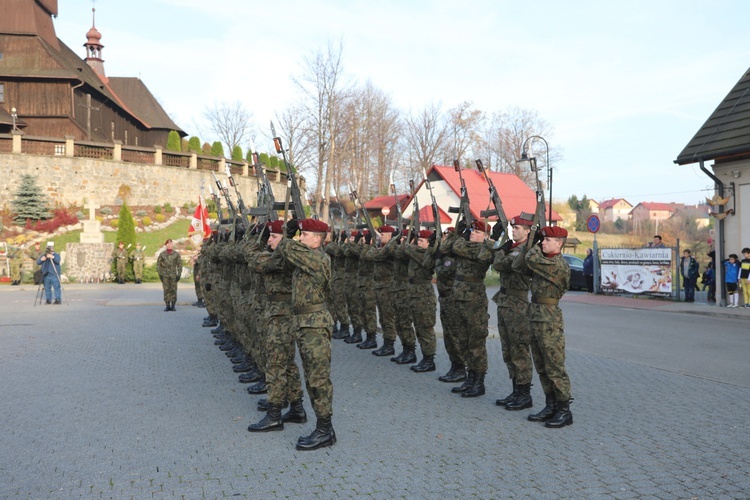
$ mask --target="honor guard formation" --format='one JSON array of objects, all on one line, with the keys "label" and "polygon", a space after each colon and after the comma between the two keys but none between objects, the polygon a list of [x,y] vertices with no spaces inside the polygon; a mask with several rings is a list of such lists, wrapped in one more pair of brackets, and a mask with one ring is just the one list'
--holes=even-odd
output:
[{"label": "honor guard formation", "polygon": [[[257,401],[257,409],[266,415],[248,427],[249,432],[283,431],[285,424],[307,423],[299,368],[295,360],[299,352],[308,396],[317,420],[313,431],[297,440],[297,450],[313,450],[337,443],[332,421],[331,343],[333,338],[388,359],[396,365],[410,365],[411,373],[435,372],[436,335],[435,328],[438,305],[450,367],[438,380],[455,384],[449,391],[466,399],[485,395],[485,378],[489,363],[486,346],[489,315],[484,278],[490,266],[499,273],[502,286],[492,300],[496,303],[503,358],[511,384],[511,393],[495,402],[511,412],[531,408],[532,367],[536,369],[545,397],[545,406],[527,419],[554,429],[572,424],[570,381],[565,370],[565,348],[562,312],[557,303],[569,287],[569,267],[560,254],[567,237],[566,229],[544,225],[545,201],[538,184],[536,213],[506,218],[498,195],[486,174],[495,208],[490,215],[498,217],[494,226],[470,216],[467,191],[463,185],[461,207],[448,209],[459,213],[456,226],[441,230],[437,204],[432,196],[433,222],[420,223],[416,202],[411,220],[400,217],[375,228],[354,191],[350,195],[358,211],[353,221],[331,216],[328,224],[315,218],[305,218],[292,168],[287,164],[290,178],[284,203],[275,201],[266,174],[253,155],[258,181],[258,207],[246,209],[237,191],[237,209],[229,196],[227,186],[216,180],[217,192],[211,190],[221,223],[213,226],[195,261],[197,304],[208,309],[202,325],[210,328],[220,349],[226,353],[250,395],[267,395]],[[222,215],[220,194],[229,208],[228,218]],[[174,300],[165,288],[165,302],[173,309]],[[278,137],[273,138],[278,152],[284,154]],[[378,343],[378,323],[382,332],[382,343]],[[402,351],[396,353],[397,338]]]}]

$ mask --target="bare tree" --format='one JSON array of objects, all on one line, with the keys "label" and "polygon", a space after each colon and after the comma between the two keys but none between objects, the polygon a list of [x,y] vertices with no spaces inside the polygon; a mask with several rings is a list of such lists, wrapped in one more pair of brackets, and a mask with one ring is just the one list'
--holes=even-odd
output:
[{"label": "bare tree", "polygon": [[448,111],[448,137],[446,143],[446,149],[443,153],[445,163],[449,165],[452,160],[457,159],[463,163],[467,163],[469,159],[465,158],[466,154],[472,152],[480,146],[482,139],[481,135],[483,123],[485,119],[483,112],[477,109],[472,109],[473,103],[465,101]]},{"label": "bare tree", "polygon": [[215,103],[204,110],[203,115],[209,125],[210,132],[227,146],[230,152],[238,145],[246,144],[248,140],[253,138],[255,128],[253,114],[244,107],[240,101],[233,103]]},{"label": "bare tree", "polygon": [[413,178],[417,173],[420,177],[422,172],[435,164],[439,157],[440,152],[444,150],[449,136],[449,132],[439,103],[428,104],[424,109],[415,113],[410,113],[405,119],[405,140],[408,146],[410,169],[409,173]]}]

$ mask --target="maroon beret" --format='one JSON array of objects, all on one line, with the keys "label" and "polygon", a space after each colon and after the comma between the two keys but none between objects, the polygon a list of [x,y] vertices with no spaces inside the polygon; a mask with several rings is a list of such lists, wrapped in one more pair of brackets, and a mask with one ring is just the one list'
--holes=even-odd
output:
[{"label": "maroon beret", "polygon": [[424,238],[426,239],[431,237],[433,233],[432,231],[428,230],[420,230],[418,234],[419,239],[420,238]]},{"label": "maroon beret", "polygon": [[455,232],[455,227],[451,226],[447,228],[446,231],[451,233]]},{"label": "maroon beret", "polygon": [[279,220],[273,221],[266,225],[269,229],[270,233],[277,234],[283,234],[283,227],[284,221],[280,219]]},{"label": "maroon beret", "polygon": [[541,232],[543,236],[551,238],[568,238],[568,231],[564,228],[557,226],[547,226],[542,228]]},{"label": "maroon beret", "polygon": [[362,232],[363,235],[366,236],[370,234],[369,230],[368,229],[364,229]]},{"label": "maroon beret", "polygon": [[528,214],[522,213],[522,214],[514,217],[510,220],[510,224],[514,226],[517,225],[527,226],[531,227],[533,224],[533,216],[530,218],[523,217]]},{"label": "maroon beret", "polygon": [[391,226],[387,225],[384,225],[379,228],[379,232],[382,233],[393,233],[395,230],[395,228]]},{"label": "maroon beret", "polygon": [[480,220],[476,220],[471,224],[471,228],[482,232],[486,232],[488,229],[487,225],[484,221]]},{"label": "maroon beret", "polygon": [[359,231],[355,229],[356,230],[351,230],[350,236],[353,237],[357,237],[355,236],[359,235]]},{"label": "maroon beret", "polygon": [[313,219],[303,219],[299,221],[299,226],[300,230],[306,232],[325,233],[329,231],[329,226],[324,222],[319,220]]},{"label": "maroon beret", "polygon": [[172,242],[172,239],[167,239],[164,244],[165,245]]}]

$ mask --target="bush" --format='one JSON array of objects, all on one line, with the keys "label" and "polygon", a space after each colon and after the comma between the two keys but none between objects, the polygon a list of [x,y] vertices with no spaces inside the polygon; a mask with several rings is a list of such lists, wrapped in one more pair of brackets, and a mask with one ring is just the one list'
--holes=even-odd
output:
[{"label": "bush", "polygon": [[78,220],[84,220],[86,217],[86,215],[81,211],[77,211],[75,215]]},{"label": "bush", "polygon": [[143,217],[147,215],[147,212],[144,210],[139,210],[134,214],[139,217]]},{"label": "bush", "polygon": [[152,221],[150,217],[148,216],[144,216],[141,221],[144,226],[150,226],[152,223]]},{"label": "bush", "polygon": [[168,202],[164,204],[164,212],[166,213],[170,213],[174,212],[174,209],[169,202]]},{"label": "bush", "polygon": [[165,221],[165,216],[162,214],[156,214],[155,216],[155,220],[160,223]]},{"label": "bush", "polygon": [[111,221],[111,226],[114,228],[118,228],[119,224],[119,219],[114,219],[112,220]]},{"label": "bush", "polygon": [[111,208],[109,207],[103,207],[102,209],[101,207],[100,213],[104,214],[105,215],[111,215],[113,212]]},{"label": "bush", "polygon": [[25,227],[28,230],[33,230],[43,232],[54,232],[62,226],[77,224],[78,222],[76,215],[67,209],[59,208],[54,210],[52,218],[50,219],[33,222],[29,219],[27,219]]},{"label": "bush", "polygon": [[210,211],[209,214],[209,218],[216,220],[218,219],[218,213],[215,211]]},{"label": "bush", "polygon": [[179,135],[176,131],[169,131],[166,147],[167,151],[175,151],[179,152],[182,148],[181,139]]},{"label": "bush", "polygon": [[159,205],[155,206],[153,210],[155,214],[161,214],[162,210],[161,206],[157,206]]},{"label": "bush", "polygon": [[96,216],[95,219],[101,223],[103,222],[103,217],[100,216]]}]

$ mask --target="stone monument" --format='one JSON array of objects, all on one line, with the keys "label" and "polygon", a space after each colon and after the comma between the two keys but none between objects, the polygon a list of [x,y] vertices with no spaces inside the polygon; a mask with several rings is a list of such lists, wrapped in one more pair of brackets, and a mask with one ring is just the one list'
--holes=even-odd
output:
[{"label": "stone monument", "polygon": [[101,206],[91,201],[84,207],[89,210],[89,219],[82,222],[83,231],[80,236],[80,243],[68,243],[66,247],[68,255],[66,273],[70,279],[83,283],[96,283],[109,280],[111,269],[111,255],[114,248],[114,243],[104,243],[104,235],[101,230],[101,224],[95,217],[95,210]]}]

